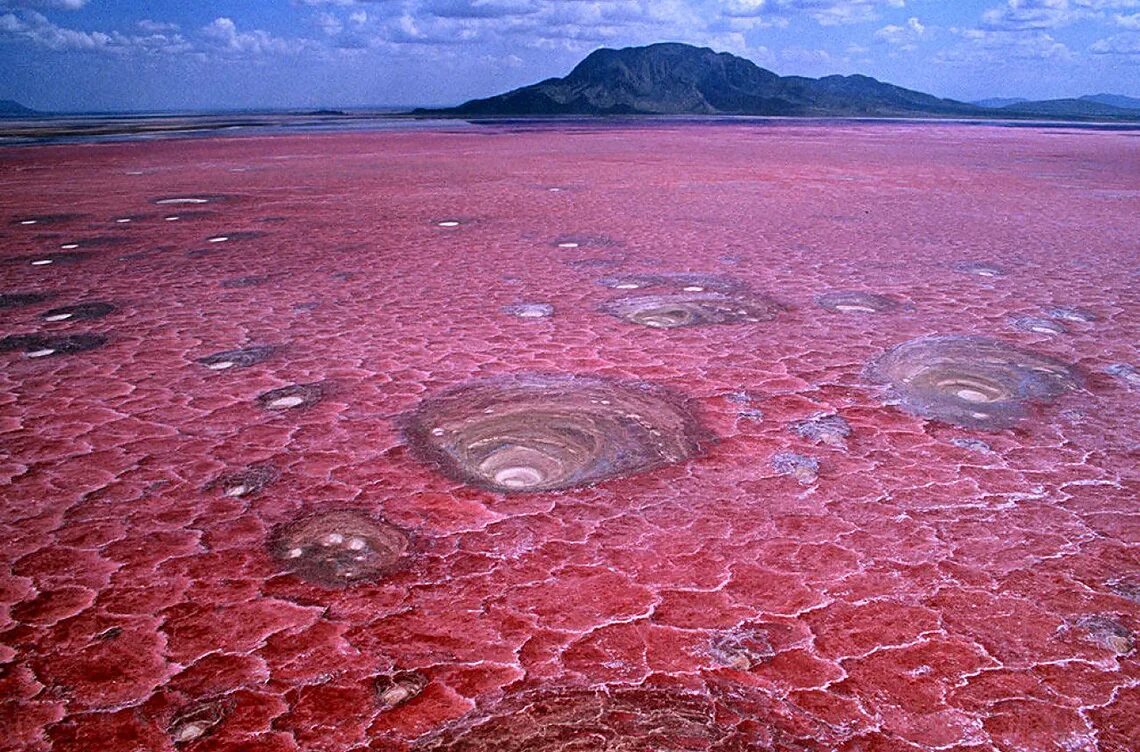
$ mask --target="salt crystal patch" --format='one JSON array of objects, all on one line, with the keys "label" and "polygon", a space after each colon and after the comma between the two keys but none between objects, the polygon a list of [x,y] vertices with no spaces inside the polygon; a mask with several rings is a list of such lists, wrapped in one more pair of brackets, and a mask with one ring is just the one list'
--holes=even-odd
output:
[{"label": "salt crystal patch", "polygon": [[207,242],[216,243],[225,242],[229,240],[229,236],[218,236],[207,239]]},{"label": "salt crystal patch", "polygon": [[76,243],[67,243],[60,246],[61,249],[69,250],[76,249],[80,246]]},{"label": "salt crystal patch", "polygon": [[36,266],[42,266],[49,265],[53,263],[53,259],[40,259],[31,262],[31,265]]},{"label": "salt crystal patch", "polygon": [[46,348],[41,350],[30,351],[26,353],[26,356],[30,358],[37,358],[49,356],[56,352],[54,349]]},{"label": "salt crystal patch", "polygon": [[214,370],[222,370],[227,369],[234,366],[236,364],[232,361],[220,361],[213,363],[207,364],[207,368]]},{"label": "salt crystal patch", "polygon": [[305,402],[304,398],[299,396],[287,396],[276,399],[269,403],[270,408],[280,408],[278,409],[290,408],[298,406]]},{"label": "salt crystal patch", "polygon": [[70,313],[63,313],[61,314],[56,314],[44,317],[44,320],[51,322],[62,321],[70,318],[73,315]]}]

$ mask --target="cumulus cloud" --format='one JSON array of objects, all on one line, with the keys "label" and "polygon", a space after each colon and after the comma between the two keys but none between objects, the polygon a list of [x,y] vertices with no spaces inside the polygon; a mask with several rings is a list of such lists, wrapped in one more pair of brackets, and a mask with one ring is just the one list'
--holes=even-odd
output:
[{"label": "cumulus cloud", "polygon": [[193,47],[179,34],[162,33],[126,34],[121,32],[83,31],[57,25],[38,12],[30,10],[0,14],[0,35],[56,51],[75,51],[126,54],[134,52],[173,54],[189,51]]},{"label": "cumulus cloud", "polygon": [[1070,25],[1084,19],[1105,18],[1105,11],[1140,7],[1140,0],[1006,0],[1005,4],[987,10],[982,17],[983,27],[992,30],[1045,30]]},{"label": "cumulus cloud", "polygon": [[1003,65],[1014,59],[1060,62],[1072,61],[1076,56],[1065,44],[1044,31],[1017,31],[951,28],[951,32],[963,39],[963,44],[943,50],[935,56],[934,61],[944,63],[982,63]]},{"label": "cumulus cloud", "polygon": [[768,20],[783,19],[785,23],[790,18],[797,16],[808,16],[824,27],[869,22],[879,18],[878,9],[883,6],[898,8],[904,7],[906,0],[724,0],[712,5],[719,6],[724,15],[737,18],[755,18]]},{"label": "cumulus cloud", "polygon": [[1090,46],[1090,51],[1098,55],[1107,55],[1120,56],[1140,62],[1140,33],[1123,33],[1110,36],[1095,42]]},{"label": "cumulus cloud", "polygon": [[306,39],[287,39],[275,36],[262,30],[240,31],[234,21],[227,17],[218,17],[202,29],[202,35],[213,44],[214,48],[229,53],[239,55],[286,54],[298,52],[309,45]]},{"label": "cumulus cloud", "polygon": [[927,27],[916,17],[910,17],[904,25],[889,24],[876,31],[874,35],[875,39],[906,51],[917,49],[917,41],[926,35]]},{"label": "cumulus cloud", "polygon": [[54,8],[68,10],[76,10],[80,9],[86,5],[89,0],[0,0],[0,9],[15,8]]}]

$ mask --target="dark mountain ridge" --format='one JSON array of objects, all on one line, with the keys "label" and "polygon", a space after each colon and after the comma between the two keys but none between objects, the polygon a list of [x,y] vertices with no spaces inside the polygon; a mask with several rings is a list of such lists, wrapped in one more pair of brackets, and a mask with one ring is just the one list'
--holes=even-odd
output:
[{"label": "dark mountain ridge", "polygon": [[977,107],[890,85],[865,76],[829,76],[818,79],[794,76],[782,77],[734,55],[677,43],[662,43],[641,47],[597,50],[586,57],[565,78],[554,78],[489,98],[472,100],[452,109],[417,110],[415,114],[446,114],[468,116],[663,114],[668,115],[812,115],[885,116],[900,114],[968,115],[982,111]]},{"label": "dark mountain ridge", "polygon": [[0,101],[0,117],[28,117],[42,114],[13,100],[5,99]]},{"label": "dark mountain ridge", "polygon": [[455,117],[497,117],[581,115],[735,115],[837,117],[952,117],[979,118],[1140,119],[1140,113],[1098,99],[1057,100],[1060,104],[1018,101],[999,107],[965,103],[899,87],[863,75],[834,75],[816,79],[797,76],[781,76],[734,55],[678,43],[662,43],[619,49],[602,48],[591,53],[563,78],[552,78],[491,97],[471,100],[454,108],[416,109],[412,115]]}]

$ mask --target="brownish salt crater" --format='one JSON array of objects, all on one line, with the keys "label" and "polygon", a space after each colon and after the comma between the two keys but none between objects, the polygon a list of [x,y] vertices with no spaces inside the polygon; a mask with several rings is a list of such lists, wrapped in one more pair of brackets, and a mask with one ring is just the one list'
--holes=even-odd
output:
[{"label": "brownish salt crater", "polygon": [[400,528],[360,511],[350,510],[335,510],[301,517],[276,529],[270,539],[269,552],[280,567],[308,582],[326,587],[343,587],[376,581],[402,568],[407,562],[411,545],[409,536]]},{"label": "brownish salt crater", "polygon": [[612,687],[608,688],[547,688],[509,696],[489,711],[463,720],[417,744],[414,749],[421,752],[594,752],[704,752],[711,749],[750,749],[735,729],[719,722],[714,704],[707,695],[664,687]]},{"label": "brownish salt crater", "polygon": [[469,382],[427,399],[405,418],[404,432],[415,457],[438,468],[445,475],[466,484],[504,493],[548,491],[577,487],[681,462],[701,454],[711,439],[684,398],[654,384],[569,375],[521,374]]},{"label": "brownish salt crater", "polygon": [[1077,386],[1077,375],[1072,367],[1050,356],[993,339],[974,336],[929,336],[908,341],[894,347],[868,365],[865,373],[873,382],[890,385],[906,411],[965,427],[995,430],[1010,427],[1022,419],[1033,402],[1048,400]]}]

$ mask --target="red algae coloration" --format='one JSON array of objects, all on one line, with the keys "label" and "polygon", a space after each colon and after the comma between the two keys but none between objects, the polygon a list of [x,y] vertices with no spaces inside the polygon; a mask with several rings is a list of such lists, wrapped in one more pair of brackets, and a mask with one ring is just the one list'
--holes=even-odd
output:
[{"label": "red algae coloration", "polygon": [[406,129],[0,148],[0,535],[0,749],[22,752],[924,752],[1134,752],[1140,748],[1140,536],[1136,524],[1140,322],[1136,280],[1139,140],[1131,130],[910,123],[634,122],[450,125]]}]

